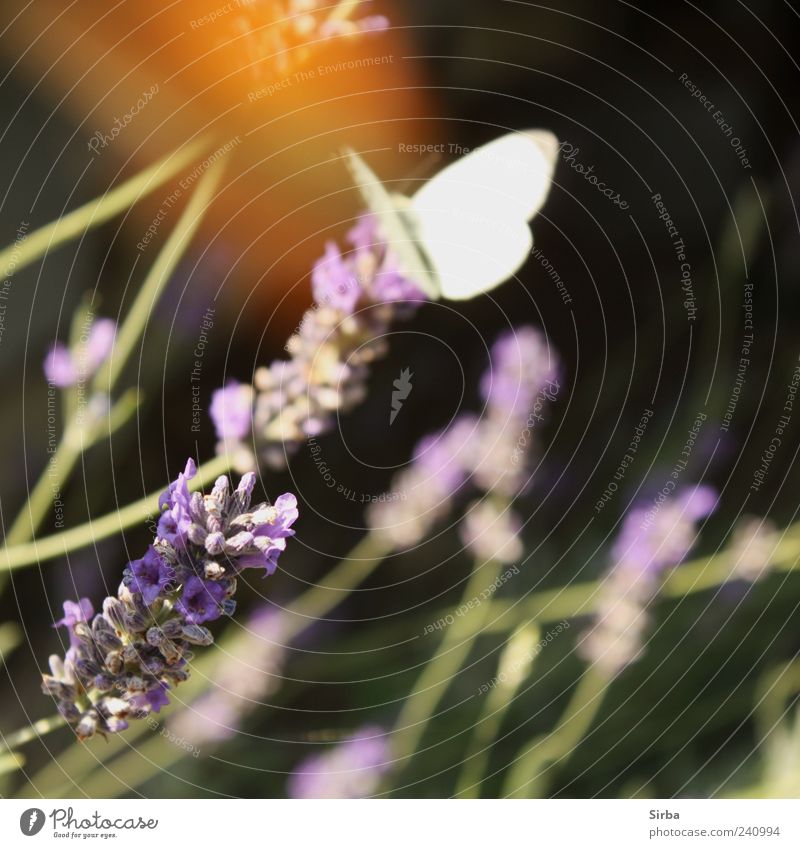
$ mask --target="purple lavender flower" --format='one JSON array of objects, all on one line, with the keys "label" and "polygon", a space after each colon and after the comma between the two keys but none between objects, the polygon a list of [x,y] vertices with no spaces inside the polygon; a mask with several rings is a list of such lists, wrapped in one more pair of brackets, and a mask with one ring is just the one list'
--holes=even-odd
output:
[{"label": "purple lavender flower", "polygon": [[598,611],[593,624],[578,647],[582,655],[610,675],[617,673],[641,654],[650,619],[647,609],[657,593],[665,571],[680,564],[694,545],[697,522],[708,516],[716,506],[717,494],[711,486],[697,485],[688,488],[670,499],[637,506],[629,512],[611,552],[613,564],[602,585]]},{"label": "purple lavender flower", "polygon": [[468,415],[462,415],[445,431],[424,437],[418,444],[411,465],[393,478],[393,495],[401,496],[370,504],[367,511],[367,523],[374,531],[382,536],[396,549],[408,549],[419,543],[428,533],[433,526],[443,520],[450,511],[454,498],[467,480],[474,444],[479,428],[478,420]]},{"label": "purple lavender flower", "polygon": [[86,622],[94,615],[94,610],[90,600],[86,598],[82,598],[77,603],[69,600],[63,602],[63,606],[64,616],[52,625],[55,627],[63,626],[71,630],[73,626],[79,622]]},{"label": "purple lavender flower", "polygon": [[180,598],[176,604],[176,609],[183,614],[184,618],[191,624],[201,624],[205,622],[215,620],[222,615],[222,602],[227,595],[226,587],[221,583],[210,581],[206,581],[197,576],[192,576],[187,580]]},{"label": "purple lavender flower", "polygon": [[382,778],[391,766],[391,755],[385,731],[377,726],[366,726],[345,741],[328,751],[307,758],[296,768],[289,779],[288,790],[291,797],[298,799],[352,799],[368,797],[376,792]]},{"label": "purple lavender flower", "polygon": [[402,278],[384,244],[378,237],[374,217],[367,215],[347,236],[354,250],[344,255],[333,245],[328,245],[325,256],[316,264],[312,278],[315,306],[306,312],[296,333],[289,339],[286,348],[291,358],[257,370],[255,377],[256,398],[254,420],[255,437],[264,462],[275,467],[284,467],[288,456],[305,440],[328,431],[334,424],[338,414],[350,410],[364,398],[368,366],[386,351],[385,336],[394,318],[408,316],[426,297],[411,281]]},{"label": "purple lavender flower", "polygon": [[697,485],[689,488],[663,503],[658,502],[634,507],[625,519],[611,553],[617,567],[628,570],[643,577],[659,578],[664,569],[680,564],[694,544],[696,522],[708,516],[714,510],[717,500],[716,490],[706,485]]},{"label": "purple lavender flower", "polygon": [[46,379],[54,385],[63,388],[72,386],[93,376],[112,351],[116,332],[116,323],[110,319],[99,319],[92,322],[88,332],[72,350],[60,342],[53,344],[45,359],[44,368]]},{"label": "purple lavender flower", "polygon": [[171,565],[167,562],[155,548],[151,545],[141,559],[130,562],[128,566],[132,574],[131,588],[141,594],[146,605],[152,604],[174,578],[175,572]]},{"label": "purple lavender flower", "polygon": [[[559,390],[559,363],[540,332],[530,326],[502,334],[492,347],[490,367],[481,379],[481,390],[487,405],[481,419],[464,413],[444,432],[427,436],[418,443],[410,466],[393,479],[392,492],[403,495],[399,502],[395,498],[369,505],[367,513],[367,524],[397,549],[408,548],[425,538],[432,526],[443,519],[451,510],[455,496],[461,489],[474,489],[496,495],[510,501],[524,490],[529,480],[525,458],[530,450],[534,428],[543,420],[546,405],[555,399]],[[493,503],[471,508],[461,536],[479,559],[488,559],[492,549],[502,560],[515,561],[522,553],[516,533],[521,523],[510,508]]]},{"label": "purple lavender flower", "polygon": [[186,538],[191,525],[191,520],[189,506],[191,498],[187,482],[196,475],[196,466],[193,460],[189,459],[184,470],[169,488],[159,499],[159,507],[163,510],[158,525],[158,536],[171,544],[182,544]]},{"label": "purple lavender flower", "polygon": [[146,714],[153,712],[159,713],[161,708],[169,704],[169,698],[167,694],[169,687],[165,682],[160,682],[142,693],[135,695],[130,698],[130,705],[132,709],[138,712]]},{"label": "purple lavender flower", "polygon": [[491,356],[491,366],[481,378],[481,392],[491,414],[500,414],[518,419],[528,417],[536,406],[536,396],[546,387],[552,388],[558,373],[558,363],[549,349],[545,339],[539,331],[528,325],[514,330],[506,331],[499,336],[492,347]]},{"label": "purple lavender flower", "polygon": [[224,443],[233,443],[241,441],[250,433],[252,422],[253,394],[252,387],[242,384],[235,380],[230,380],[224,387],[214,392],[209,409],[209,413],[213,421],[218,439]]},{"label": "purple lavender flower", "polygon": [[187,679],[193,647],[213,644],[212,634],[202,625],[223,615],[231,615],[235,608],[236,579],[243,569],[261,565],[271,574],[299,513],[294,495],[281,495],[273,506],[263,503],[250,508],[256,475],[247,473],[233,493],[227,477],[219,477],[210,494],[189,493],[188,482],[197,472],[192,460],[158,500],[163,513],[157,537],[143,557],[128,564],[117,596],[104,599],[103,612],[95,616],[88,600],[64,603],[64,618],[57,624],[68,627],[71,645],[64,659],[50,657],[50,673],[43,676],[43,690],[55,699],[59,710],[81,738],[124,730],[130,717],[139,718],[168,704],[167,691]]},{"label": "purple lavender flower", "polygon": [[460,534],[463,543],[479,561],[493,560],[509,564],[516,562],[522,557],[523,549],[519,534],[523,522],[510,505],[501,503],[494,499],[486,498],[469,505],[460,526]]},{"label": "purple lavender flower", "polygon": [[330,306],[342,312],[351,313],[362,294],[362,290],[358,280],[353,271],[353,263],[347,263],[334,242],[327,242],[325,256],[315,262],[311,278],[314,301],[319,306]]},{"label": "purple lavender flower", "polygon": [[44,363],[44,370],[47,381],[60,388],[72,386],[77,382],[77,373],[73,361],[72,355],[67,347],[60,342],[53,345],[46,357]]}]

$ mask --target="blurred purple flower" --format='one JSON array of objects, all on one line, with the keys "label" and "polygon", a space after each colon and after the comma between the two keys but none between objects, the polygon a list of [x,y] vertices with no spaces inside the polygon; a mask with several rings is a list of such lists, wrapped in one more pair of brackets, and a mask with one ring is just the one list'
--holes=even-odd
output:
[{"label": "blurred purple flower", "polygon": [[315,305],[305,313],[299,327],[285,347],[291,359],[273,362],[269,367],[257,369],[254,382],[256,393],[254,420],[256,443],[265,462],[274,467],[284,467],[288,456],[305,440],[328,431],[335,423],[337,415],[350,410],[363,399],[370,364],[386,351],[385,335],[395,318],[407,317],[426,297],[415,285],[398,274],[391,256],[378,236],[374,217],[367,215],[347,234],[353,249],[344,255],[335,245],[329,244],[325,255],[315,266],[312,278]]},{"label": "blurred purple flower", "polygon": [[717,492],[708,485],[693,486],[662,502],[652,502],[648,505],[638,505],[630,511],[623,522],[622,528],[611,551],[616,567],[628,570],[644,578],[659,578],[664,569],[680,564],[693,546],[696,537],[695,526],[696,522],[710,515],[717,503]]},{"label": "blurred purple flower", "polygon": [[382,778],[391,767],[391,754],[385,731],[377,726],[366,726],[345,741],[328,751],[309,757],[300,763],[290,777],[288,786],[289,796],[298,799],[354,799],[368,797],[376,792]]},{"label": "blurred purple flower", "polygon": [[110,319],[98,319],[93,321],[88,332],[72,350],[60,342],[53,344],[45,359],[44,368],[46,379],[54,385],[63,388],[72,386],[93,376],[112,351],[116,332],[116,323]]},{"label": "blurred purple flower", "polygon": [[209,412],[216,431],[217,437],[221,442],[232,443],[242,441],[250,432],[252,423],[253,395],[252,386],[242,384],[235,380],[230,380],[224,387],[215,391],[212,396]]},{"label": "blurred purple flower", "polygon": [[658,592],[665,570],[680,565],[694,545],[697,535],[696,524],[710,514],[717,505],[717,492],[708,485],[696,485],[688,488],[668,499],[651,501],[646,505],[638,505],[629,512],[611,552],[613,563],[601,587],[595,622],[585,635],[579,646],[579,653],[610,675],[617,673],[641,654],[650,618],[647,609]]},{"label": "blurred purple flower", "polygon": [[490,498],[486,498],[469,505],[460,524],[460,534],[463,543],[479,561],[493,560],[504,563],[515,563],[523,556],[523,549],[519,534],[523,523],[511,506]]},{"label": "blurred purple flower", "polygon": [[[481,378],[481,390],[487,405],[480,420],[469,414],[461,414],[446,431],[424,437],[415,448],[411,464],[393,479],[391,498],[371,504],[367,511],[368,526],[383,536],[397,549],[409,548],[424,539],[432,527],[450,512],[455,495],[462,489],[475,489],[511,500],[523,491],[529,480],[526,458],[533,444],[533,429],[543,420],[546,405],[555,399],[560,388],[558,381],[559,363],[539,331],[529,326],[502,333],[492,347],[490,366]],[[504,561],[515,561],[522,553],[515,536],[521,522],[510,509],[485,504],[471,510],[461,535],[479,558],[488,559],[491,545]]]}]

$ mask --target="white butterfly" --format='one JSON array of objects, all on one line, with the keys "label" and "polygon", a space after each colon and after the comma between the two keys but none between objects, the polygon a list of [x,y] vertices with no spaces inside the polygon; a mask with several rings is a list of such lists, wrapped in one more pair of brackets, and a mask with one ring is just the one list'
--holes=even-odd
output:
[{"label": "white butterfly", "polygon": [[505,135],[477,149],[440,171],[411,197],[390,193],[360,156],[347,150],[347,164],[367,206],[378,218],[381,232],[399,262],[400,271],[434,299],[466,300],[491,290],[515,274],[531,252],[532,236],[528,223],[544,204],[550,188],[559,146],[557,138],[549,131],[534,130]]}]

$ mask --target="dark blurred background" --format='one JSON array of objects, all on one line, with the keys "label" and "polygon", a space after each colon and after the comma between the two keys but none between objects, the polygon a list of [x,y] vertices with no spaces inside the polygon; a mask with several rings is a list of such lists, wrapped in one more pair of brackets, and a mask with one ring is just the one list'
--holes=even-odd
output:
[{"label": "dark blurred background", "polygon": [[[797,11],[784,2],[646,4],[563,2],[556,7],[500,0],[375,3],[396,28],[348,46],[345,58],[390,55],[393,61],[364,70],[346,70],[248,102],[272,78],[249,58],[260,49],[252,12],[196,31],[186,24],[215,4],[181,2],[160,13],[155,3],[69,6],[39,0],[26,9],[7,3],[2,40],[2,234],[10,244],[22,220],[35,227],[97,195],[210,125],[242,138],[225,188],[154,313],[128,375],[146,394],[138,419],[88,455],[64,494],[68,527],[164,486],[191,456],[210,457],[215,435],[205,414],[200,434],[192,433],[189,376],[204,311],[212,302],[217,310],[203,362],[202,403],[228,376],[248,382],[255,368],[277,357],[310,301],[309,273],[327,238],[342,236],[359,209],[344,169],[332,159],[344,142],[365,151],[381,177],[412,185],[454,158],[401,154],[399,145],[436,142],[472,148],[511,128],[543,127],[553,130],[627,204],[613,203],[562,157],[549,201],[532,226],[537,250],[517,279],[470,303],[426,305],[411,321],[396,324],[389,355],[372,369],[367,400],[320,442],[339,482],[367,495],[385,491],[421,436],[446,424],[458,409],[479,409],[478,381],[492,340],[502,328],[531,323],[541,328],[565,362],[564,387],[540,440],[536,483],[524,499],[526,556],[513,594],[599,577],[608,564],[607,546],[630,503],[662,486],[699,411],[708,416],[684,480],[710,482],[723,492],[722,506],[707,526],[699,550],[713,554],[741,513],[768,515],[782,528],[795,519],[798,487],[796,411],[761,490],[748,488],[775,428],[798,357],[797,216]],[[554,790],[572,796],[710,794],[744,762],[735,780],[745,786],[754,773],[753,686],[762,673],[797,654],[800,580],[792,578],[662,606],[648,655],[611,688],[603,735],[577,750]],[[213,759],[186,757],[138,787],[146,795],[284,796],[286,775],[312,740],[372,722],[389,726],[434,643],[416,637],[431,619],[457,601],[471,564],[450,527],[412,553],[391,557],[368,583],[288,650],[280,686]],[[157,250],[135,247],[169,191],[165,185],[130,211],[12,278],[0,355],[5,392],[0,446],[2,522],[9,524],[46,458],[44,352],[67,328],[83,295],[98,290],[103,315],[123,313]],[[48,713],[34,671],[58,644],[50,625],[64,597],[101,597],[116,588],[122,566],[149,542],[145,526],[61,560],[16,573],[0,604],[0,621],[22,619],[26,639],[0,677],[4,730]],[[273,579],[241,592],[245,611],[265,596],[282,605],[320,577],[363,536],[363,507],[326,488],[308,451],[301,450],[287,472],[262,474],[266,492],[296,491],[303,505],[297,538]],[[432,723],[404,795],[447,795],[479,704],[467,695],[492,674],[503,634],[482,636],[469,671],[455,679],[440,718]],[[502,769],[528,739],[555,723],[578,669],[570,637],[559,640],[537,665],[538,683],[515,702],[492,756],[488,794],[500,791]],[[754,341],[744,384],[728,433],[719,430],[739,368],[745,284],[753,283]],[[655,412],[634,464],[615,498],[599,514],[594,508],[647,408]],[[87,150],[87,139],[108,127],[155,81],[160,92],[98,157]],[[673,246],[652,198],[659,193],[685,244],[695,304],[688,310]],[[387,427],[393,379],[406,366],[415,374],[413,390],[396,425]],[[705,660],[687,669],[678,639],[706,648]],[[33,766],[45,764],[67,738],[28,751]],[[343,49],[332,42],[311,64],[341,62]],[[718,109],[740,143],[739,155],[712,113]],[[684,83],[688,79],[715,105],[708,110]],[[566,303],[547,265],[564,283]]]}]

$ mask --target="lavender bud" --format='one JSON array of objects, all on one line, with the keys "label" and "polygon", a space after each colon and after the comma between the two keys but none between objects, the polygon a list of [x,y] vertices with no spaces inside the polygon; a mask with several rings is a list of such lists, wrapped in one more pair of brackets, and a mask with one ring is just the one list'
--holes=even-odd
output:
[{"label": "lavender bud", "polygon": [[116,635],[114,629],[107,619],[101,615],[95,617],[92,627],[94,640],[99,650],[103,653],[119,649],[122,644],[120,640]]},{"label": "lavender bud", "polygon": [[171,618],[164,622],[161,626],[162,631],[166,637],[174,639],[180,635],[182,628],[182,621],[178,618]]},{"label": "lavender bud", "polygon": [[60,700],[68,701],[74,698],[75,692],[73,687],[60,681],[49,675],[43,675],[42,680],[42,691]]},{"label": "lavender bud", "polygon": [[148,620],[149,616],[146,616],[140,612],[130,608],[125,610],[125,617],[126,629],[132,633],[139,633],[145,631],[148,626]]},{"label": "lavender bud", "polygon": [[75,660],[75,670],[78,676],[82,680],[89,680],[99,673],[100,669],[97,663],[87,658],[80,657]]},{"label": "lavender bud", "polygon": [[114,679],[110,676],[101,672],[100,674],[96,675],[93,682],[94,688],[101,692],[106,692],[112,689],[114,685]]},{"label": "lavender bud", "polygon": [[73,723],[79,720],[81,714],[77,707],[71,699],[65,699],[58,703],[57,708],[58,712],[70,723]]},{"label": "lavender bud", "polygon": [[212,533],[209,533],[205,540],[205,548],[209,555],[214,556],[218,555],[223,552],[225,545],[225,536],[220,530]]},{"label": "lavender bud", "polygon": [[111,716],[111,717],[107,718],[105,722],[108,732],[115,733],[120,732],[128,728],[128,722],[123,719]]},{"label": "lavender bud", "polygon": [[156,646],[168,664],[173,665],[181,659],[183,655],[178,645],[171,640],[165,639]]},{"label": "lavender bud", "polygon": [[206,530],[201,526],[195,523],[192,523],[188,531],[188,538],[191,543],[200,546],[205,544],[208,534]]},{"label": "lavender bud", "polygon": [[242,531],[227,539],[224,548],[226,554],[234,555],[240,554],[248,547],[253,544],[254,538],[251,532],[247,531]]},{"label": "lavender bud", "polygon": [[105,658],[105,665],[112,674],[117,674],[121,672],[123,667],[123,660],[121,652],[117,650],[108,653]]},{"label": "lavender bud", "polygon": [[103,603],[103,614],[108,621],[112,624],[118,634],[124,633],[127,629],[127,624],[125,614],[126,608],[125,604],[116,598],[111,597],[107,597]]},{"label": "lavender bud", "polygon": [[190,498],[189,507],[190,516],[195,524],[202,526],[204,526],[206,521],[206,513],[203,495],[199,492],[194,492]]},{"label": "lavender bud", "polygon": [[60,680],[65,679],[65,668],[63,660],[56,654],[50,656],[48,661],[52,676]]},{"label": "lavender bud", "polygon": [[144,659],[142,663],[143,669],[153,675],[156,676],[162,673],[165,668],[165,664],[160,655],[155,654]]},{"label": "lavender bud", "polygon": [[130,713],[130,704],[126,701],[117,697],[105,697],[100,703],[100,707],[103,714],[110,716],[124,717]]},{"label": "lavender bud", "polygon": [[185,640],[194,645],[207,646],[213,644],[213,637],[210,631],[206,628],[199,625],[190,624],[183,627],[182,634]]},{"label": "lavender bud", "polygon": [[86,646],[91,646],[93,642],[93,635],[90,627],[86,622],[78,621],[73,626],[73,632],[78,639]]},{"label": "lavender bud", "polygon": [[144,691],[147,687],[147,685],[143,679],[136,675],[130,675],[125,682],[125,688],[130,692],[136,693]]},{"label": "lavender bud", "polygon": [[227,502],[230,486],[227,476],[223,475],[216,480],[210,496],[213,500],[219,504],[221,509],[225,509]]},{"label": "lavender bud", "polygon": [[76,731],[79,738],[83,740],[93,737],[97,731],[98,719],[96,713],[91,712],[83,715],[76,727]]},{"label": "lavender bud", "polygon": [[206,579],[218,581],[224,577],[226,573],[226,569],[220,564],[214,561],[207,561],[204,566],[204,575]]},{"label": "lavender bud", "polygon": [[122,650],[122,659],[125,664],[135,664],[140,661],[145,644],[138,642],[129,645],[125,645]]}]

